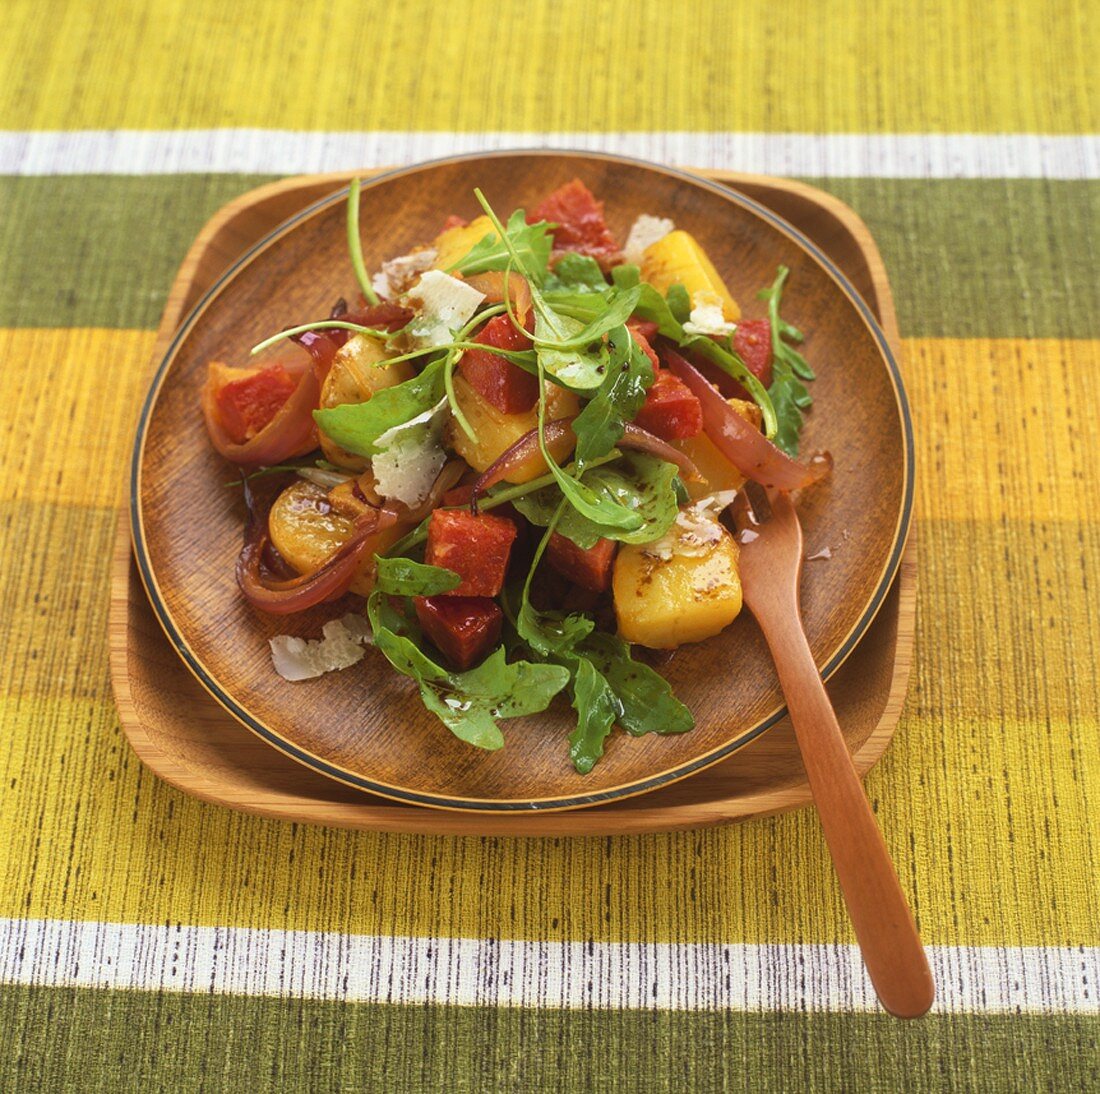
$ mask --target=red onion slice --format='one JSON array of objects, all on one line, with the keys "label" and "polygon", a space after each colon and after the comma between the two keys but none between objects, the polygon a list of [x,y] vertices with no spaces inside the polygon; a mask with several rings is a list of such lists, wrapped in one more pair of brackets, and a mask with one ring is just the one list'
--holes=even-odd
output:
[{"label": "red onion slice", "polygon": [[320,383],[309,362],[284,363],[288,371],[299,375],[298,385],[270,422],[253,437],[241,444],[232,441],[222,425],[215,398],[219,387],[214,369],[210,368],[201,395],[201,404],[207,430],[213,445],[221,455],[239,465],[247,467],[271,466],[311,451],[319,445],[312,411],[318,407],[320,396]]},{"label": "red onion slice", "polygon": [[[676,465],[686,481],[701,481],[701,476],[696,466],[685,453],[633,423],[625,423],[624,432],[616,447],[645,452]],[[540,452],[537,427],[525,434],[499,457],[473,484],[473,496],[475,500],[527,461]],[[544,431],[547,446],[558,463],[566,458],[575,446],[575,437],[572,431],[573,418],[562,418],[546,423]]]},{"label": "red onion slice", "polygon": [[268,516],[270,505],[257,506],[246,479],[244,489],[250,515],[245,535],[245,542],[236,565],[237,582],[245,598],[255,607],[268,613],[281,615],[295,613],[340,596],[347,592],[373,536],[379,531],[397,522],[397,514],[391,509],[373,510],[357,521],[353,535],[316,570],[311,573],[290,578],[277,578],[265,567],[264,558],[269,546]]},{"label": "red onion slice", "polygon": [[714,444],[745,477],[766,486],[788,491],[809,485],[820,480],[831,471],[832,459],[828,453],[816,455],[804,463],[790,458],[732,408],[696,368],[675,351],[666,348],[664,356],[670,368],[698,398],[702,406],[705,432]]}]

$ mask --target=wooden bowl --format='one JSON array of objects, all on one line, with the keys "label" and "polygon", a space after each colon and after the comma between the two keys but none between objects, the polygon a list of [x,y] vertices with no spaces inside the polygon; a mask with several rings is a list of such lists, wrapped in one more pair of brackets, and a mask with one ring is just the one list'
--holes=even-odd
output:
[{"label": "wooden bowl", "polygon": [[[474,750],[456,740],[421,706],[414,687],[374,653],[353,669],[299,684],[286,683],[271,670],[266,638],[278,633],[319,634],[321,623],[343,610],[333,604],[287,621],[256,614],[238,595],[232,571],[244,519],[238,495],[222,485],[232,475],[207,442],[197,406],[207,360],[244,361],[253,343],[286,324],[325,315],[334,299],[355,289],[345,250],[343,190],[291,219],[242,257],[199,303],[174,338],[153,381],[141,414],[132,464],[131,511],[135,556],[154,610],[175,648],[208,691],[235,717],[285,753],[334,779],[399,800],[444,808],[494,811],[575,808],[646,791],[696,772],[748,743],[782,717],[782,700],[770,659],[754,622],[745,614],[717,639],[682,649],[663,671],[698,721],[692,733],[667,738],[612,735],[603,761],[586,777],[573,771],[566,747],[571,711],[563,699],[542,716],[506,723],[507,747],[493,754]],[[773,213],[737,193],[677,171],[603,155],[523,152],[461,157],[383,175],[363,188],[363,219],[368,267],[433,237],[446,214],[474,215],[473,188],[480,185],[498,210],[527,205],[576,175],[607,201],[609,224],[620,237],[639,212],[666,214],[701,240],[750,316],[756,290],[771,281],[778,263],[792,268],[783,314],[807,333],[806,352],[820,373],[804,449],[828,448],[837,462],[832,480],[808,493],[799,507],[810,553],[828,546],[832,558],[806,568],[802,611],[815,658],[827,677],[840,666],[874,617],[896,571],[908,530],[912,496],[912,436],[906,400],[891,349],[862,301],[821,251]]]}]

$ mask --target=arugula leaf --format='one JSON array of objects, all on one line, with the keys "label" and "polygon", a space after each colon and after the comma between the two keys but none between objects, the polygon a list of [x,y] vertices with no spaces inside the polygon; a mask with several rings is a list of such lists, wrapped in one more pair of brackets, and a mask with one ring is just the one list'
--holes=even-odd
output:
[{"label": "arugula leaf", "polygon": [[775,407],[777,425],[773,441],[790,456],[798,456],[800,435],[803,424],[803,412],[812,405],[813,400],[802,381],[815,379],[815,374],[803,355],[786,341],[785,337],[801,343],[802,333],[779,316],[779,307],[783,290],[790,269],[780,265],[773,285],[759,293],[758,298],[767,301],[773,352],[773,381],[768,393]]},{"label": "arugula leaf", "polygon": [[545,221],[528,225],[524,210],[515,210],[510,217],[505,232],[506,240],[497,232],[488,233],[461,259],[447,271],[468,275],[493,270],[504,271],[513,261],[528,278],[540,283],[545,277],[553,242],[550,232],[551,225]]},{"label": "arugula leaf", "polygon": [[651,543],[665,534],[676,519],[678,507],[674,482],[678,472],[675,465],[646,454],[631,452],[616,464],[593,469],[585,474],[585,482],[594,493],[634,513],[638,519],[637,527],[623,529],[605,526],[585,519],[585,515],[574,510],[566,510],[557,530],[583,548],[591,547],[601,537],[633,544]]},{"label": "arugula leaf", "polygon": [[346,404],[314,411],[313,416],[318,425],[333,442],[350,452],[367,457],[378,454],[377,441],[384,433],[432,409],[444,395],[443,361],[432,361],[420,374],[400,384],[379,390],[366,403]]},{"label": "arugula leaf", "polygon": [[357,176],[351,182],[349,188],[346,222],[349,252],[354,272],[364,297],[369,304],[378,305],[379,299],[372,286],[364,261],[360,230],[360,181]]},{"label": "arugula leaf", "polygon": [[605,632],[594,632],[579,646],[579,651],[607,681],[621,707],[616,719],[631,735],[640,736],[649,733],[668,734],[685,732],[694,727],[694,718],[690,710],[675,697],[668,682],[650,667],[631,658],[629,645],[621,639]]},{"label": "arugula leaf", "polygon": [[[647,454],[630,452],[614,463],[590,469],[583,476],[588,489],[638,516],[638,526],[630,529],[616,528],[588,519],[574,509],[566,509],[557,524],[557,530],[583,549],[591,548],[601,537],[636,544],[652,542],[665,534],[676,518],[678,506],[674,483],[677,477],[677,467]],[[540,526],[547,526],[561,500],[561,492],[551,486],[515,499],[513,503],[530,522]]]},{"label": "arugula leaf", "polygon": [[615,499],[613,492],[603,489],[597,490],[582,480],[568,475],[557,465],[547,447],[542,442],[542,454],[562,493],[572,507],[563,520],[569,522],[572,510],[583,522],[583,527],[599,529],[592,542],[604,535],[610,538],[619,538],[643,528],[645,523],[641,516]]},{"label": "arugula leaf", "polygon": [[670,308],[668,301],[651,285],[640,280],[640,268],[635,265],[622,265],[612,269],[612,280],[618,289],[640,288],[639,297],[635,310],[635,314],[658,325],[659,333],[680,343],[685,337],[682,327]]},{"label": "arugula leaf", "polygon": [[456,736],[474,746],[489,750],[499,749],[505,742],[496,719],[533,714],[546,709],[553,697],[568,684],[570,673],[565,667],[521,661],[507,664],[503,646],[499,647],[474,669],[454,674],[437,664],[421,650],[414,639],[419,637],[418,630],[389,604],[384,594],[376,589],[368,601],[368,613],[374,634],[374,642],[397,671],[416,680],[425,707],[436,715]]},{"label": "arugula leaf", "polygon": [[610,332],[610,357],[604,382],[573,422],[573,431],[577,439],[575,457],[578,467],[585,467],[594,459],[609,453],[622,437],[625,423],[634,419],[645,400],[647,391],[654,379],[653,365],[623,325]]},{"label": "arugula leaf", "polygon": [[599,388],[607,369],[607,350],[601,343],[593,352],[583,349],[557,348],[557,344],[566,342],[585,329],[585,323],[545,308],[536,312],[534,338],[538,365],[563,386],[583,392]]},{"label": "arugula leaf", "polygon": [[[590,322],[565,340],[550,342],[545,342],[546,347],[557,350],[582,349],[602,338],[604,334],[625,323],[635,310],[641,291],[641,286],[621,292],[612,291],[602,298],[604,306],[598,314],[594,315]],[[541,347],[536,322],[536,334],[534,340],[537,349]]]},{"label": "arugula leaf", "polygon": [[683,347],[696,351],[742,384],[759,407],[762,413],[765,434],[772,440],[777,430],[776,410],[769,393],[755,375],[751,372],[737,353],[723,348],[710,338],[702,336],[688,338],[682,343]]},{"label": "arugula leaf", "polygon": [[633,734],[684,732],[695,724],[690,711],[675,699],[667,682],[651,669],[632,660],[627,643],[594,630],[594,621],[582,615],[535,611],[528,596],[534,574],[556,524],[567,511],[560,501],[539,544],[523,587],[520,608],[514,619],[517,633],[536,654],[569,669],[577,723],[569,738],[571,759],[579,773],[588,773],[603,754],[604,743],[616,720]]},{"label": "arugula leaf", "polygon": [[573,290],[580,293],[602,293],[607,290],[608,284],[597,262],[589,256],[568,252],[558,259],[553,270],[544,282],[543,291],[548,294],[552,292]]},{"label": "arugula leaf", "polygon": [[603,754],[605,741],[622,709],[608,681],[587,658],[576,658],[573,679],[573,706],[578,715],[577,725],[569,735],[570,755],[576,770],[583,775],[589,773]]},{"label": "arugula leaf", "polygon": [[691,305],[691,300],[684,285],[678,282],[670,286],[666,294],[666,301],[676,321],[682,324],[690,319]]},{"label": "arugula leaf", "polygon": [[431,596],[447,592],[457,587],[461,582],[461,576],[448,569],[432,566],[401,557],[383,557],[376,555],[375,560],[377,566],[376,587],[380,593],[398,595],[416,595]]}]

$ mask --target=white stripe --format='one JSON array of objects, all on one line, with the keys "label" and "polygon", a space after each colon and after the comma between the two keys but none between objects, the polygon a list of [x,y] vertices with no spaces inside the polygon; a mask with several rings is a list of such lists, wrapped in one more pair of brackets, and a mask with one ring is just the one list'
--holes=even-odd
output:
[{"label": "white stripe", "polygon": [[292,173],[344,170],[410,163],[457,153],[504,148],[541,147],[605,150],[665,163],[784,176],[911,178],[1001,178],[1100,179],[1100,136],[929,134],[836,135],[675,132],[571,133],[498,132],[302,132],[244,129],[213,130],[0,132],[0,174],[35,175],[215,172]]},{"label": "white stripe", "polygon": [[[0,919],[0,983],[329,999],[345,1001],[596,1009],[715,1010],[873,1010],[877,1005],[856,947],[845,945],[561,942],[398,937],[237,928],[119,924],[77,921]],[[1100,1014],[1100,948],[930,946],[929,955],[938,987],[936,1009],[941,1012]]]}]

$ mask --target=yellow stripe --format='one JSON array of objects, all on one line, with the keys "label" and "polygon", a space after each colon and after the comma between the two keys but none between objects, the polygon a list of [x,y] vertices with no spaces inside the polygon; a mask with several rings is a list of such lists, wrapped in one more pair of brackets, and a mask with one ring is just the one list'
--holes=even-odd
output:
[{"label": "yellow stripe", "polygon": [[1094,412],[1096,376],[1100,373],[1100,341],[1045,339],[906,339],[903,369],[911,399],[917,441],[918,469],[916,511],[918,518],[989,521],[1020,520],[1073,520],[1093,511],[1100,494],[1100,417]]},{"label": "yellow stripe", "polygon": [[[293,828],[197,804],[155,781],[127,750],[109,700],[104,636],[108,557],[125,456],[153,337],[144,331],[0,331],[0,399],[11,409],[1,451],[6,470],[0,504],[0,768],[8,777],[0,801],[0,914],[428,934],[561,938],[811,941],[850,937],[813,817],[789,817],[719,832],[608,841],[470,841],[387,837]],[[1096,342],[919,340],[907,343],[907,369],[920,433],[921,590],[917,668],[903,729],[871,785],[929,941],[962,944],[1098,944],[1100,900],[1091,882],[1100,863],[1100,748],[1100,637],[1089,611],[1088,560],[1100,559],[1100,531],[1085,500],[1095,487],[1096,423],[1085,416],[1087,376],[1096,372]],[[1074,412],[1067,427],[1038,418],[1047,402]]]},{"label": "yellow stripe", "polygon": [[[918,518],[1000,520],[1074,520],[1100,496],[1100,418],[1088,413],[1090,379],[1100,371],[1100,341],[1044,339],[909,339],[904,344],[904,372],[909,387],[917,433],[918,467],[916,510]],[[0,329],[0,359],[18,364],[0,371],[0,406],[19,408],[1,444],[6,472],[0,487],[0,499],[103,506],[118,504],[123,496],[125,464],[140,399],[152,369],[153,334],[149,332],[96,329]]]},{"label": "yellow stripe", "polygon": [[[109,702],[12,698],[0,702],[11,787],[0,804],[0,915],[450,936],[667,941],[817,942],[852,939],[815,817],[805,812],[723,830],[611,840],[517,840],[398,837],[291,826],[209,806],[179,794],[144,771],[121,739]],[[1100,902],[1093,886],[1100,829],[1085,784],[1100,778],[1095,749],[1068,725],[948,723],[909,719],[880,770],[868,785],[929,943],[1036,945],[1100,944]]]},{"label": "yellow stripe", "polygon": [[431,0],[411,0],[399,5],[353,0],[331,0],[321,8],[253,0],[171,0],[85,4],[15,0],[0,45],[0,129],[261,127],[324,130],[599,131],[684,129],[777,132],[1094,132],[1097,128],[1096,34],[1088,0],[1027,0],[1014,4],[990,4],[985,0],[838,2],[819,12],[765,0],[734,4],[625,0],[597,5],[550,0],[490,4],[456,0],[443,11]]},{"label": "yellow stripe", "polygon": [[5,407],[6,427],[0,438],[1,467],[0,501],[46,501],[63,504],[105,506],[119,504],[124,496],[126,455],[132,443],[140,398],[151,375],[152,331],[77,329],[0,329],[0,406]]}]

